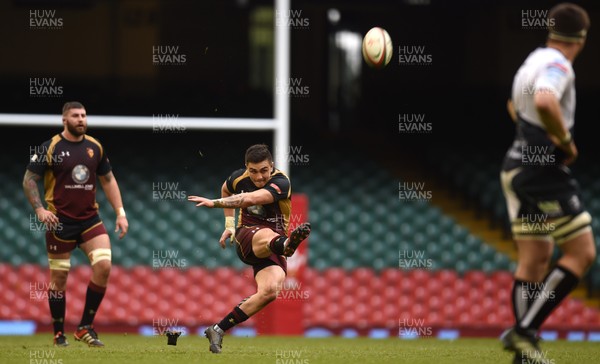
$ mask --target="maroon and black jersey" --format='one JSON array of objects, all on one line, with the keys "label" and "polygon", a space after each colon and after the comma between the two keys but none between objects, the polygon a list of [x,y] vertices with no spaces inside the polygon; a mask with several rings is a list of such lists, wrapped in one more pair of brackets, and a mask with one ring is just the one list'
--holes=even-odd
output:
[{"label": "maroon and black jersey", "polygon": [[[279,233],[287,236],[289,221],[291,210],[291,187],[289,177],[275,168],[270,179],[263,188],[270,192],[274,198],[274,202],[266,205],[255,205],[245,208],[240,209],[238,221],[238,226],[256,226],[258,225],[270,228]],[[232,173],[226,180],[226,187],[231,194],[237,194],[245,192],[252,192],[261,189],[254,185],[246,169],[239,169]]]},{"label": "maroon and black jersey", "polygon": [[105,175],[111,171],[111,166],[102,146],[97,140],[87,134],[81,142],[72,142],[65,139],[60,133],[48,140],[36,148],[27,167],[32,172],[44,177],[45,198],[47,209],[57,215],[76,220],[86,220],[97,214],[98,206],[96,199],[97,176]]}]

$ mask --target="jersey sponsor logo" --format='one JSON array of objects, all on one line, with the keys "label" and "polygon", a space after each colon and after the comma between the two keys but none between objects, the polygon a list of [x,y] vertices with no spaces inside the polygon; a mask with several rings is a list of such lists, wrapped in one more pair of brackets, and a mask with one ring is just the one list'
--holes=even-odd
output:
[{"label": "jersey sponsor logo", "polygon": [[65,189],[69,189],[71,190],[76,189],[89,191],[93,190],[93,184],[73,184],[71,185],[65,185]]},{"label": "jersey sponsor logo", "polygon": [[93,158],[94,154],[94,153],[93,149],[88,147],[89,148],[86,148],[87,153],[90,158]]},{"label": "jersey sponsor logo", "polygon": [[258,216],[260,217],[264,217],[266,214],[264,207],[261,205],[252,205],[247,208],[247,211],[252,215]]},{"label": "jersey sponsor logo", "polygon": [[569,73],[568,72],[568,68],[562,64],[561,64],[557,62],[553,62],[548,65],[549,70],[556,70],[560,71],[565,74]]},{"label": "jersey sponsor logo", "polygon": [[563,211],[560,204],[558,200],[554,200],[550,201],[539,201],[537,205],[540,210],[545,214],[546,214],[550,217],[559,216],[563,213]]},{"label": "jersey sponsor logo", "polygon": [[88,180],[90,176],[90,172],[87,166],[80,164],[74,167],[72,171],[72,178],[75,182],[79,184],[83,184],[88,181]]}]

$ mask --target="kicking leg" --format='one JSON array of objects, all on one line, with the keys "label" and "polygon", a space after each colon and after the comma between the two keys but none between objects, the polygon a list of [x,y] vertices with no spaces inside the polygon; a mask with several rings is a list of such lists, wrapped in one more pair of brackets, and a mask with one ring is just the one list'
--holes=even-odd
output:
[{"label": "kicking leg", "polygon": [[214,353],[221,353],[223,336],[227,330],[244,321],[258,312],[271,302],[275,300],[285,278],[285,273],[281,267],[276,265],[272,265],[264,268],[257,273],[255,278],[257,285],[257,292],[241,302],[241,304],[237,306],[217,324],[211,326],[205,330],[205,334],[210,343],[210,351]]}]

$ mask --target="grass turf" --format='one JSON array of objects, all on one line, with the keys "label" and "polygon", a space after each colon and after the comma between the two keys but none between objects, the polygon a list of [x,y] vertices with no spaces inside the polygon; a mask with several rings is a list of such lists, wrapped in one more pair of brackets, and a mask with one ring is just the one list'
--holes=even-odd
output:
[{"label": "grass turf", "polygon": [[[223,353],[217,355],[209,352],[207,339],[196,335],[180,337],[176,346],[168,345],[166,337],[147,337],[135,335],[111,334],[101,334],[100,338],[106,344],[106,348],[90,348],[69,336],[70,347],[64,348],[54,348],[50,334],[38,334],[33,336],[0,336],[0,363],[59,364],[92,363],[121,364],[144,363],[234,363],[311,364],[322,363],[339,364],[360,363],[408,363],[465,364],[470,363],[485,364],[511,363],[512,356],[509,352],[503,351],[498,339],[469,339],[447,340],[427,339],[405,340],[398,339],[338,338],[262,337],[246,338],[225,336],[223,344]],[[593,363],[600,359],[600,344],[591,342],[569,342],[563,340],[542,343],[542,349],[553,363]]]}]

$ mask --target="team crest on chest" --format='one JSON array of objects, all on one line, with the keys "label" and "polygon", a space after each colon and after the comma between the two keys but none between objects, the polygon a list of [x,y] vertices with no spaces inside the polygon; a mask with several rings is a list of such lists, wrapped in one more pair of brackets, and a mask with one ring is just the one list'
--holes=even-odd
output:
[{"label": "team crest on chest", "polygon": [[94,154],[94,153],[93,149],[88,147],[89,148],[86,148],[87,153],[90,158],[93,158]]}]

